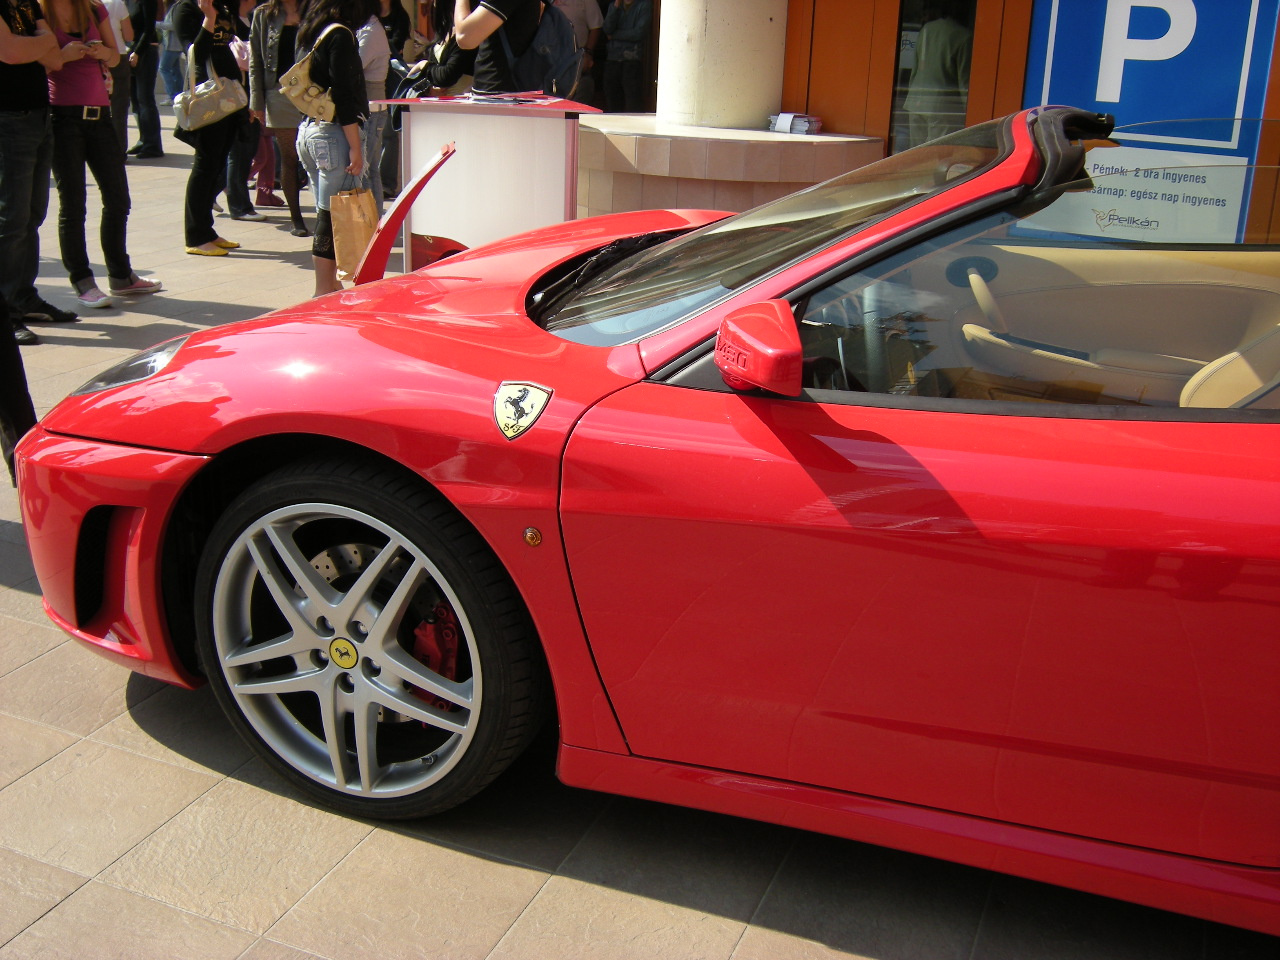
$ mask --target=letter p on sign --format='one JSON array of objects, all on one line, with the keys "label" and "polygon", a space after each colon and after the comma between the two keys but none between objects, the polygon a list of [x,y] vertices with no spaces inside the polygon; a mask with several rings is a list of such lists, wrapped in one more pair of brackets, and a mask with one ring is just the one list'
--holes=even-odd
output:
[{"label": "letter p on sign", "polygon": [[[1102,45],[1096,99],[1102,102],[1120,102],[1125,62],[1132,60],[1155,61],[1173,59],[1187,48],[1195,34],[1197,22],[1197,13],[1193,0],[1108,0]],[[1163,36],[1151,39],[1137,39],[1129,36],[1131,16],[1133,7],[1151,7],[1163,10],[1169,17],[1169,27]]]}]

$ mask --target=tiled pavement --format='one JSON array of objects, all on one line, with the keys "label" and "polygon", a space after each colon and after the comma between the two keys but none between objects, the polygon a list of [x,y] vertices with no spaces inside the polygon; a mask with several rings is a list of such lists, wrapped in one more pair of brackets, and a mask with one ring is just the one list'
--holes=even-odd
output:
[{"label": "tiled pavement", "polygon": [[[552,749],[544,742],[474,802],[435,819],[391,827],[337,816],[298,797],[250,755],[221,718],[208,692],[184,692],[126,672],[65,639],[43,617],[11,490],[0,489],[0,960],[60,958],[246,958],[504,958],[660,958],[954,960],[1278,959],[1280,940],[988,872],[784,828],[564,788],[552,777]],[[93,373],[139,348],[181,331],[243,318],[303,299],[310,291],[308,242],[289,236],[284,215],[258,225],[219,219],[219,230],[245,247],[226,259],[191,258],[182,253],[181,208],[189,152],[173,143],[165,159],[132,165],[131,252],[139,271],[163,278],[168,290],[120,311],[90,312],[74,327],[39,327],[45,344],[22,350],[41,413]],[[56,203],[44,230],[43,291],[55,304],[72,305],[56,252]]]}]

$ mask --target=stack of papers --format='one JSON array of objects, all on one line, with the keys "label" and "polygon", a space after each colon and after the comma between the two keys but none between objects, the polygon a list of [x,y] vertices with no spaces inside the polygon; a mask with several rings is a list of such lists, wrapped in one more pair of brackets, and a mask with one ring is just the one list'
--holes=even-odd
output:
[{"label": "stack of papers", "polygon": [[770,131],[799,134],[816,134],[820,132],[822,123],[819,117],[804,114],[790,113],[782,113],[770,117]]}]

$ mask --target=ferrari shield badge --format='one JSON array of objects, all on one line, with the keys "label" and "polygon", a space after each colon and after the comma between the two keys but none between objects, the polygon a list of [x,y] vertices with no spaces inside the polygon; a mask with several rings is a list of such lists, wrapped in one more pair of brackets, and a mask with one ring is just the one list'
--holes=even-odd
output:
[{"label": "ferrari shield badge", "polygon": [[552,390],[530,383],[505,381],[501,383],[494,397],[494,416],[499,429],[510,440],[525,432],[541,415],[552,395]]}]

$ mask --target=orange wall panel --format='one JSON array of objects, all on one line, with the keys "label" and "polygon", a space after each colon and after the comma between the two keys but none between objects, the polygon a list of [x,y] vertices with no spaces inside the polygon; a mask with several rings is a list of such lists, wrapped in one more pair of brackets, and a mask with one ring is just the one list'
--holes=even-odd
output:
[{"label": "orange wall panel", "polygon": [[[788,109],[800,110],[822,117],[824,131],[887,137],[898,42],[899,0],[790,0],[783,100]],[[807,76],[803,60],[806,47],[808,51]]]},{"label": "orange wall panel", "polygon": [[807,111],[812,40],[814,0],[788,0],[787,27],[783,74],[782,109],[789,112],[803,113]]},{"label": "orange wall panel", "polygon": [[[1246,228],[1246,241],[1276,243],[1280,238],[1280,184],[1275,173],[1259,171],[1253,182]],[[1257,159],[1258,166],[1280,166],[1280,123],[1263,124]],[[1280,118],[1280,73],[1274,57],[1263,111],[1266,118]]]},{"label": "orange wall panel", "polygon": [[834,132],[861,133],[865,130],[869,69],[871,57],[871,31],[867,28],[874,18],[875,0],[816,0],[814,7],[809,90],[807,112],[823,117],[824,129]]},{"label": "orange wall panel", "polygon": [[[789,0],[782,106],[788,110],[821,116],[825,131],[876,136],[889,140],[900,25],[900,0]],[[975,21],[975,38],[968,118],[970,124],[1012,112],[1020,107],[1031,18],[1031,0],[978,0]]]},{"label": "orange wall panel", "polygon": [[1021,108],[1026,73],[1032,16],[1032,0],[1005,0],[1000,36],[998,78],[991,112],[984,120],[1015,112]]},{"label": "orange wall panel", "polygon": [[1031,0],[978,0],[974,25],[974,40],[968,106],[966,120],[971,125],[1020,110],[1025,76],[1032,10]]}]

